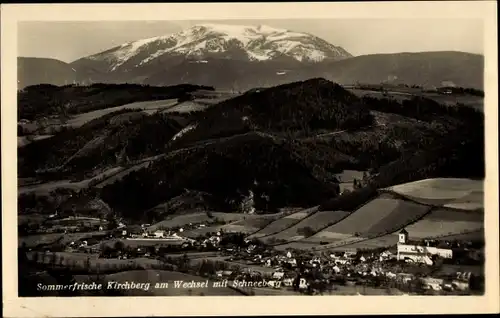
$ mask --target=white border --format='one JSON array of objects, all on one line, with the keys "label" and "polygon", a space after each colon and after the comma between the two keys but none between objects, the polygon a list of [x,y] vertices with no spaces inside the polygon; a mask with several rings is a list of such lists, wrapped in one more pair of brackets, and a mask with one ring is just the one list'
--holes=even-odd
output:
[{"label": "white border", "polygon": [[[499,312],[498,262],[499,258],[498,231],[498,157],[497,32],[496,1],[474,1],[408,2],[283,3],[141,4],[49,4],[1,5],[1,66],[2,170],[3,300],[5,317],[46,316],[50,317],[89,316],[136,316],[229,315],[316,314],[431,313],[476,313]],[[368,296],[354,299],[350,296],[306,297],[299,296],[225,297],[143,297],[99,298],[95,297],[59,298],[17,298],[17,237],[16,233],[17,213],[17,168],[16,109],[16,91],[17,21],[130,20],[198,20],[221,19],[287,19],[291,18],[350,18],[441,18],[445,24],[447,18],[478,18],[484,21],[485,82],[486,152],[487,157],[485,191],[485,229],[487,237],[486,280],[486,292],[484,296],[468,297],[420,296],[416,297]]]}]

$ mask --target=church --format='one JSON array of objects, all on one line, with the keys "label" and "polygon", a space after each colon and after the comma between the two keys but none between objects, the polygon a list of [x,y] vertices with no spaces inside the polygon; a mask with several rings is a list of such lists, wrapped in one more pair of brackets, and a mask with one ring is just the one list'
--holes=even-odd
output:
[{"label": "church", "polygon": [[406,229],[402,229],[399,234],[399,237],[397,247],[397,260],[403,260],[412,262],[423,263],[427,265],[432,265],[436,257],[451,259],[453,255],[452,249],[448,248],[441,248],[429,246],[424,246],[418,243],[412,243],[409,239],[409,234]]}]

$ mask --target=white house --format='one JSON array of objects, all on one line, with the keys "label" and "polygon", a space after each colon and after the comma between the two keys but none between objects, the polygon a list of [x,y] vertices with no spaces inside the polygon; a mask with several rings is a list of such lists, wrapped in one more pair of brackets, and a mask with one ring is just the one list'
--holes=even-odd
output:
[{"label": "white house", "polygon": [[160,230],[158,230],[153,233],[156,238],[163,238],[164,236],[164,231]]},{"label": "white house", "polygon": [[430,277],[425,277],[427,278],[422,278],[421,282],[422,281],[424,289],[441,290],[442,290],[442,288],[444,281],[443,279],[439,279]]}]

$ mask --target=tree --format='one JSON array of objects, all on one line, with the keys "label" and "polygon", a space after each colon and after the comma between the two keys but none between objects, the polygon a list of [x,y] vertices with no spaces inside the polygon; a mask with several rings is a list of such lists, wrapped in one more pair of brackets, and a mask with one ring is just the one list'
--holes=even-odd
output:
[{"label": "tree", "polygon": [[33,261],[34,263],[38,263],[40,259],[40,253],[38,251],[34,251],[33,256]]},{"label": "tree", "polygon": [[109,212],[107,215],[107,219],[106,217],[108,223],[107,226],[108,226],[108,230],[113,230],[117,228],[118,227],[118,223],[115,216],[114,217],[113,213]]},{"label": "tree", "polygon": [[368,181],[368,179],[369,177],[367,172],[365,170],[363,173],[363,180],[364,182]]},{"label": "tree", "polygon": [[54,252],[52,252],[50,260],[50,264],[55,266],[57,263],[57,254]]},{"label": "tree", "polygon": [[190,264],[190,260],[187,254],[185,252],[182,257],[182,268],[183,266],[186,270],[188,268]]},{"label": "tree", "polygon": [[297,232],[299,235],[303,235],[305,237],[309,237],[315,234],[315,232],[311,227],[307,226],[298,229]]},{"label": "tree", "polygon": [[114,248],[115,250],[120,251],[124,250],[125,246],[125,244],[120,240],[116,242],[115,241]]},{"label": "tree", "polygon": [[24,129],[22,125],[18,125],[17,128],[17,132],[18,136],[23,136],[25,132],[24,133]]}]

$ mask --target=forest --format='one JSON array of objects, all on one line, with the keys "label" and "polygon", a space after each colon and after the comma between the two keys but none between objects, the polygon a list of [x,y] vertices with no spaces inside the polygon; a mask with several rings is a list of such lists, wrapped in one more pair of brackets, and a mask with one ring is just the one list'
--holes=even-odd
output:
[{"label": "forest", "polygon": [[[337,84],[321,79],[311,80],[251,91],[213,106],[204,111],[186,115],[157,113],[149,116],[134,116],[126,120],[115,120],[119,116],[132,111],[109,114],[86,124],[80,128],[63,131],[51,138],[33,143],[19,150],[19,174],[24,177],[51,178],[69,177],[83,179],[95,169],[122,165],[129,166],[138,160],[161,154],[167,155],[103,188],[82,191],[81,196],[98,196],[117,213],[129,219],[149,219],[162,218],[151,209],[191,190],[206,193],[205,202],[207,208],[219,211],[237,211],[240,204],[250,192],[254,194],[256,213],[271,213],[284,206],[308,207],[320,204],[323,210],[353,210],[374,196],[379,188],[424,178],[443,177],[484,178],[484,114],[472,108],[442,105],[432,100],[420,97],[399,101],[389,98],[357,97]],[[369,171],[371,176],[351,192],[340,195],[338,180],[335,175],[346,169]],[[195,128],[173,141],[171,137],[192,123],[197,123]],[[316,137],[324,133],[333,135],[329,137]],[[390,119],[381,122],[385,115]]]},{"label": "forest", "polygon": [[185,98],[185,95],[196,90],[209,90],[214,91],[213,87],[183,84],[173,86],[159,87],[135,84],[97,84],[86,86],[73,85],[58,86],[47,84],[41,84],[27,87],[18,92],[18,119],[34,120],[50,116],[68,116],[116,106],[120,106],[129,103],[143,101],[179,98]]}]

